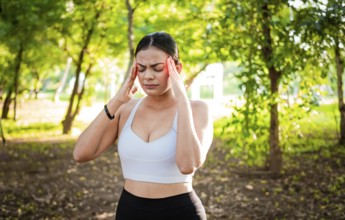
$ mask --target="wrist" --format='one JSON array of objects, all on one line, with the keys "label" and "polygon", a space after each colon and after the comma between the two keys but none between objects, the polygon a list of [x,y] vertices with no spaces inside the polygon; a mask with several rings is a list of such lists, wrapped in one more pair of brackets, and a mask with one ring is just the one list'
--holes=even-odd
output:
[{"label": "wrist", "polygon": [[107,116],[110,120],[113,120],[115,116],[113,115],[115,114],[110,114],[109,110],[108,109],[107,104],[105,104],[104,107],[104,111]]},{"label": "wrist", "polygon": [[110,120],[114,119],[115,115],[115,113],[120,107],[120,106],[124,104],[125,102],[120,101],[119,99],[114,98],[112,99],[108,102],[108,103],[104,105],[104,112],[106,115]]},{"label": "wrist", "polygon": [[108,105],[119,105],[120,106],[126,103],[126,101],[122,101],[122,100],[115,96],[114,98],[109,101]]}]

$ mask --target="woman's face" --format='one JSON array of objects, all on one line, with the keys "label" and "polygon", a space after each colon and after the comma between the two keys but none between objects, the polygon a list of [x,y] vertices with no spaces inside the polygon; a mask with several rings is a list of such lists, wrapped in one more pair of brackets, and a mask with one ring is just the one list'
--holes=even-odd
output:
[{"label": "woman's face", "polygon": [[155,47],[149,47],[148,49],[142,50],[138,52],[136,58],[136,62],[138,67],[138,71],[137,75],[141,86],[147,95],[160,95],[164,93],[171,88],[170,83],[168,79],[169,77],[167,68],[166,63],[168,56],[168,54],[161,50]]}]

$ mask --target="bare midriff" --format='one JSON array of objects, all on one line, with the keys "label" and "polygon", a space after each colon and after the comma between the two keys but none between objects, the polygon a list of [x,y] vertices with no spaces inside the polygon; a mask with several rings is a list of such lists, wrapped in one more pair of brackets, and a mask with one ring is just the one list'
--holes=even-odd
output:
[{"label": "bare midriff", "polygon": [[125,190],[134,195],[139,197],[148,198],[164,198],[181,194],[190,192],[193,190],[192,185],[192,183],[180,183],[166,184],[156,183],[137,181],[126,179],[125,182],[124,186]]}]

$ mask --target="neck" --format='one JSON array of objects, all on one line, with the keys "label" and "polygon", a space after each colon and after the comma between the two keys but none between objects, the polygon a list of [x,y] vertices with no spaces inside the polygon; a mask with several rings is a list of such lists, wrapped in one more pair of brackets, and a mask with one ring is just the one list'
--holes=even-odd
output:
[{"label": "neck", "polygon": [[171,90],[159,96],[151,96],[149,95],[145,97],[145,105],[153,109],[162,109],[170,107],[176,104],[176,100],[171,91]]}]

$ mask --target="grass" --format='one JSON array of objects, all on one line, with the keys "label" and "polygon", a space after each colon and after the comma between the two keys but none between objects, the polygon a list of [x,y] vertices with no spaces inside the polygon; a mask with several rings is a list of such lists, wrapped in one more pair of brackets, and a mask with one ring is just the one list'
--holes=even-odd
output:
[{"label": "grass", "polygon": [[65,113],[67,108],[67,102],[60,102],[56,103],[52,101],[45,99],[39,100],[27,100],[24,102],[19,103],[17,110],[17,116],[16,120],[13,120],[13,115],[9,115],[9,119],[2,119],[3,130],[6,140],[34,140],[62,139],[61,140],[74,138],[79,135],[80,131],[86,127],[86,122],[77,118],[74,123],[74,126],[71,135],[62,135],[62,126],[61,122],[64,118]]},{"label": "grass", "polygon": [[339,112],[336,104],[326,104],[315,107],[307,117],[303,118],[299,121],[299,132],[296,136],[291,142],[292,147],[288,148],[288,152],[295,153],[303,152],[308,151],[317,151],[323,148],[327,148],[336,144],[339,138],[339,125],[340,121],[339,116]]},{"label": "grass", "polygon": [[38,138],[44,136],[48,136],[50,137],[59,135],[59,131],[61,133],[62,128],[59,124],[46,122],[40,123],[34,123],[27,125],[19,125],[14,121],[5,121],[4,124],[6,135],[10,138],[27,138],[31,137]]},{"label": "grass", "polygon": [[61,139],[61,140],[68,139],[75,139],[77,134],[73,132],[74,130],[79,131],[86,127],[84,123],[76,121],[73,128],[72,134],[62,135],[62,125],[60,122],[59,124],[51,122],[37,122],[26,125],[22,125],[17,122],[9,120],[3,120],[3,124],[5,135],[6,140],[38,140]]},{"label": "grass", "polygon": [[313,133],[314,135],[319,134],[317,135],[323,136],[321,135],[327,133],[330,131],[335,132],[333,131],[339,132],[339,126],[340,122],[339,115],[339,111],[337,105],[338,104],[323,104],[325,105],[316,106],[311,112],[309,116],[310,117],[303,118],[300,123],[301,125],[301,129],[303,133]]}]

